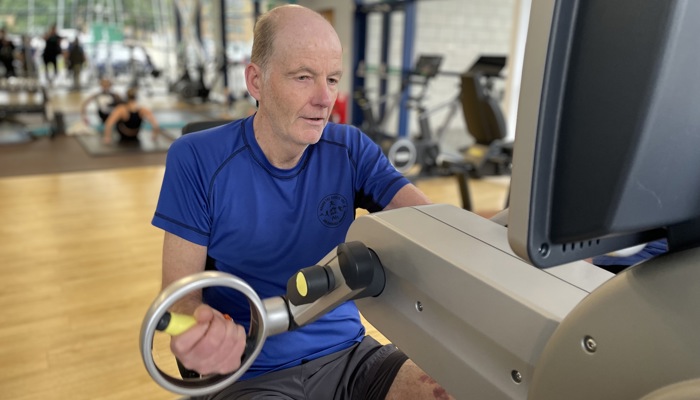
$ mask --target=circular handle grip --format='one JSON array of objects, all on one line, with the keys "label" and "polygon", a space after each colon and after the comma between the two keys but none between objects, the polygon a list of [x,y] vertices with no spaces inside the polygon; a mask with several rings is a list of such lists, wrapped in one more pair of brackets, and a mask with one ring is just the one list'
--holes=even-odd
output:
[{"label": "circular handle grip", "polygon": [[[162,291],[149,307],[142,323],[140,335],[140,350],[145,367],[153,379],[162,387],[175,393],[188,396],[201,396],[217,392],[232,384],[244,374],[252,364],[259,354],[268,335],[266,329],[267,315],[264,306],[256,292],[243,280],[230,274],[218,271],[205,271],[182,278],[174,282]],[[231,374],[209,376],[196,380],[183,380],[175,378],[165,373],[156,365],[152,355],[153,339],[158,323],[168,309],[190,292],[212,286],[227,287],[238,291],[247,297],[251,306],[251,320],[245,348],[240,368]]]}]

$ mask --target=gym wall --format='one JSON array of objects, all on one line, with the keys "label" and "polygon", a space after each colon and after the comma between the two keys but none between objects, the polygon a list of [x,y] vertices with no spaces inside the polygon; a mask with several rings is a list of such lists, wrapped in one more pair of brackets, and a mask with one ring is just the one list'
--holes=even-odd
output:
[{"label": "gym wall", "polygon": [[[467,69],[482,54],[499,54],[510,56],[512,41],[515,12],[520,0],[417,0],[416,35],[414,45],[415,58],[422,53],[443,55],[444,59],[442,67],[442,71],[461,72]],[[344,67],[346,74],[341,84],[341,91],[350,94],[352,85],[353,37],[354,0],[302,0],[297,3],[316,10],[332,10],[334,15],[334,25],[344,46]],[[435,105],[446,101],[459,91],[459,79],[455,77],[438,77],[431,84],[426,104]],[[389,64],[393,68],[399,68],[403,49],[403,13],[396,12],[392,14],[392,36],[390,40]],[[368,21],[367,64],[379,64],[381,24],[381,16],[372,14]],[[467,130],[461,113],[451,120],[450,131],[457,132],[458,139],[469,139],[464,135],[458,133]],[[395,76],[389,80],[389,94],[399,89],[400,79]],[[416,133],[418,129],[414,113],[409,116],[410,132]],[[367,86],[374,89],[378,83],[376,79],[367,79]],[[389,127],[397,127],[396,114],[388,122]],[[443,115],[438,112],[433,118],[439,122]],[[508,73],[507,67],[503,74]]]},{"label": "gym wall", "polygon": [[[441,71],[460,72],[466,71],[480,55],[490,54],[510,56],[512,30],[516,0],[434,0],[418,2],[414,53],[416,57],[420,54],[440,54],[444,56]],[[430,107],[447,101],[459,91],[459,77],[439,76],[431,82],[430,89],[427,94],[426,104]],[[449,132],[456,145],[469,144],[470,138],[462,134],[466,129],[463,116],[460,112],[451,120]],[[390,59],[400,60],[401,38],[397,36],[398,44],[391,47],[395,52]],[[416,116],[412,113],[409,118],[410,133],[418,132]],[[438,112],[432,118],[433,126],[441,121],[445,114]],[[507,67],[503,74],[508,73]]]}]

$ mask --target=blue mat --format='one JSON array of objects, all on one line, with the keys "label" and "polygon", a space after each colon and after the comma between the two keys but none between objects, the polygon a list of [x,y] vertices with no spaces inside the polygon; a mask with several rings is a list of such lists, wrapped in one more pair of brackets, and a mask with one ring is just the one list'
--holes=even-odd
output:
[{"label": "blue mat", "polygon": [[0,123],[0,145],[15,144],[25,143],[33,140],[32,136],[23,126],[19,125],[12,124]]},{"label": "blue mat", "polygon": [[[187,111],[153,111],[154,116],[158,122],[161,128],[171,131],[180,130],[188,123],[191,122],[215,119],[215,117],[206,113],[198,113]],[[102,131],[103,125],[95,113],[88,113],[88,119],[92,128],[98,131]],[[75,113],[71,113],[65,116],[66,125],[69,126],[80,119],[80,114]],[[144,128],[150,130],[151,128],[150,123],[144,122]]]},{"label": "blue mat", "polygon": [[158,152],[166,152],[173,140],[172,138],[165,138],[159,135],[154,141],[152,138],[152,131],[143,129],[139,134],[139,143],[120,144],[117,137],[115,135],[116,143],[104,144],[100,135],[79,135],[74,137],[88,154],[95,157],[106,156],[149,153]]}]

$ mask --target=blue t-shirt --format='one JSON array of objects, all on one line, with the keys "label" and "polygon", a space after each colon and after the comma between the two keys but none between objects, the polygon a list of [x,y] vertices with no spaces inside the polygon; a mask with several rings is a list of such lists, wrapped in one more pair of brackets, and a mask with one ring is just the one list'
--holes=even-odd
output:
[{"label": "blue t-shirt", "polygon": [[[153,225],[199,245],[207,246],[209,259],[217,269],[236,275],[253,287],[261,299],[285,294],[287,280],[300,269],[315,264],[344,240],[358,206],[374,212],[383,209],[408,180],[394,169],[376,144],[355,127],[328,123],[319,142],[308,147],[296,167],[287,170],[279,169],[270,164],[255,140],[252,117],[222,126],[183,136],[172,144],[167,155],[165,174],[156,211],[152,221]],[[362,339],[365,333],[354,302],[346,302],[314,322],[298,329],[268,338],[262,351],[243,379],[296,365],[343,349]],[[248,303],[242,295],[230,289],[206,288],[203,294],[205,302],[247,327],[250,319]]]},{"label": "blue t-shirt", "polygon": [[593,257],[592,262],[594,265],[601,266],[632,266],[660,255],[668,251],[668,243],[666,239],[661,239],[649,243],[640,251],[630,256],[622,257],[604,255]]}]

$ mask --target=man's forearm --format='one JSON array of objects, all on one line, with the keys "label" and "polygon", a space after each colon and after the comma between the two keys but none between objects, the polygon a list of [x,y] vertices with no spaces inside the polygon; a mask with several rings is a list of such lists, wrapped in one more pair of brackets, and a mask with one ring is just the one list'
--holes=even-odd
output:
[{"label": "man's forearm", "polygon": [[181,299],[171,307],[170,311],[176,312],[178,313],[192,315],[197,307],[203,303],[202,294],[201,289],[187,294]]}]

